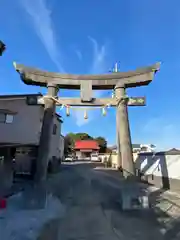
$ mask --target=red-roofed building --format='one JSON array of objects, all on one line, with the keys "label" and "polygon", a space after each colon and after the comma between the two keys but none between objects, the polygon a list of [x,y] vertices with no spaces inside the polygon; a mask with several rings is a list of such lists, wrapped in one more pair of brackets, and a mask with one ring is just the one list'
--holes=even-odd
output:
[{"label": "red-roofed building", "polygon": [[76,157],[79,159],[86,159],[91,157],[91,154],[95,154],[99,152],[99,146],[97,141],[93,140],[80,140],[75,142],[75,146],[74,149],[76,153]]}]

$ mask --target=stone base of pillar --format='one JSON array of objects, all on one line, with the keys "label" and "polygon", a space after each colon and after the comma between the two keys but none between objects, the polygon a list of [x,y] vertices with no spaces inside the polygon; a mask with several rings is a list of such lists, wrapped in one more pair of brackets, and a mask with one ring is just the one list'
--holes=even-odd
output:
[{"label": "stone base of pillar", "polygon": [[149,209],[149,200],[148,196],[144,195],[145,196],[134,196],[131,194],[124,194],[122,198],[122,209],[125,210],[134,210]]},{"label": "stone base of pillar", "polygon": [[138,210],[149,209],[150,205],[149,204],[149,197],[147,192],[146,189],[142,189],[138,182],[134,182],[134,180],[130,179],[126,180],[125,179],[123,183],[123,187],[121,190],[122,210]]},{"label": "stone base of pillar", "polygon": [[130,182],[132,182],[130,181],[134,182],[138,181],[139,178],[137,176],[130,174],[129,174],[124,170],[122,168],[121,172],[122,170],[123,174],[124,179],[125,179]]}]

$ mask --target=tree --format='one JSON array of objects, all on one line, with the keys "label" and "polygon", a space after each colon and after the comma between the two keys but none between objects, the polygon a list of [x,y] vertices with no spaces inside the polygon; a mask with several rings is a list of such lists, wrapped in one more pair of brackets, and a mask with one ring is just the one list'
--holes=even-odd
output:
[{"label": "tree", "polygon": [[92,137],[86,133],[77,133],[76,136],[77,140],[90,140],[91,139],[92,141],[93,137]]},{"label": "tree", "polygon": [[107,148],[107,142],[105,138],[100,136],[94,139],[95,140],[98,142],[100,148],[99,152],[101,153],[105,153]]},{"label": "tree", "polygon": [[75,141],[82,140],[86,140],[93,139],[91,136],[86,133],[70,133],[65,136],[67,136],[71,139],[72,143],[73,147],[75,143]]},{"label": "tree", "polygon": [[64,155],[66,156],[72,152],[73,143],[72,138],[70,134],[67,134],[64,139]]},{"label": "tree", "polygon": [[100,137],[94,138],[88,134],[86,133],[70,133],[65,136],[65,148],[64,146],[65,151],[64,151],[66,156],[67,154],[71,153],[76,141],[81,140],[94,140],[98,142],[100,149],[100,153],[105,153],[107,149],[107,142],[104,137],[98,136]]}]

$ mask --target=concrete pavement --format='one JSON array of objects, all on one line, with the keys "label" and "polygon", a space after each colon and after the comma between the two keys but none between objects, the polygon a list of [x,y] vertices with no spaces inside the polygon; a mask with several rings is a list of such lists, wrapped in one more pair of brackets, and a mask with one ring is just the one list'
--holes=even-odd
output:
[{"label": "concrete pavement", "polygon": [[[64,164],[60,173],[53,178],[50,183],[50,189],[53,190],[53,194],[57,196],[66,207],[66,213],[63,219],[57,219],[47,224],[43,229],[38,239],[43,240],[53,239],[70,240],[76,239],[81,240],[89,239],[100,240],[112,240],[121,239],[126,240],[135,239],[139,240],[164,239],[179,239],[175,237],[179,233],[178,226],[179,219],[177,218],[175,223],[171,216],[160,208],[155,208],[156,201],[160,201],[159,195],[154,196],[153,208],[149,211],[144,212],[138,211],[124,212],[121,208],[121,192],[123,181],[113,179],[106,173],[96,171],[94,168],[96,164],[92,165],[92,164],[75,163],[73,164]],[[176,223],[176,228],[173,232],[173,227]],[[167,221],[170,225],[166,224]]]}]

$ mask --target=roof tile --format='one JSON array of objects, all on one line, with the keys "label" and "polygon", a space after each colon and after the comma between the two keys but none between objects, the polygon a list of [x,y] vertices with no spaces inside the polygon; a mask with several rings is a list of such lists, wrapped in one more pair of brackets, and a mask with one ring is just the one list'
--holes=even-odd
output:
[{"label": "roof tile", "polygon": [[98,145],[97,141],[93,140],[80,140],[75,142],[75,146],[74,149],[94,149],[98,150],[99,149],[99,145]]}]

